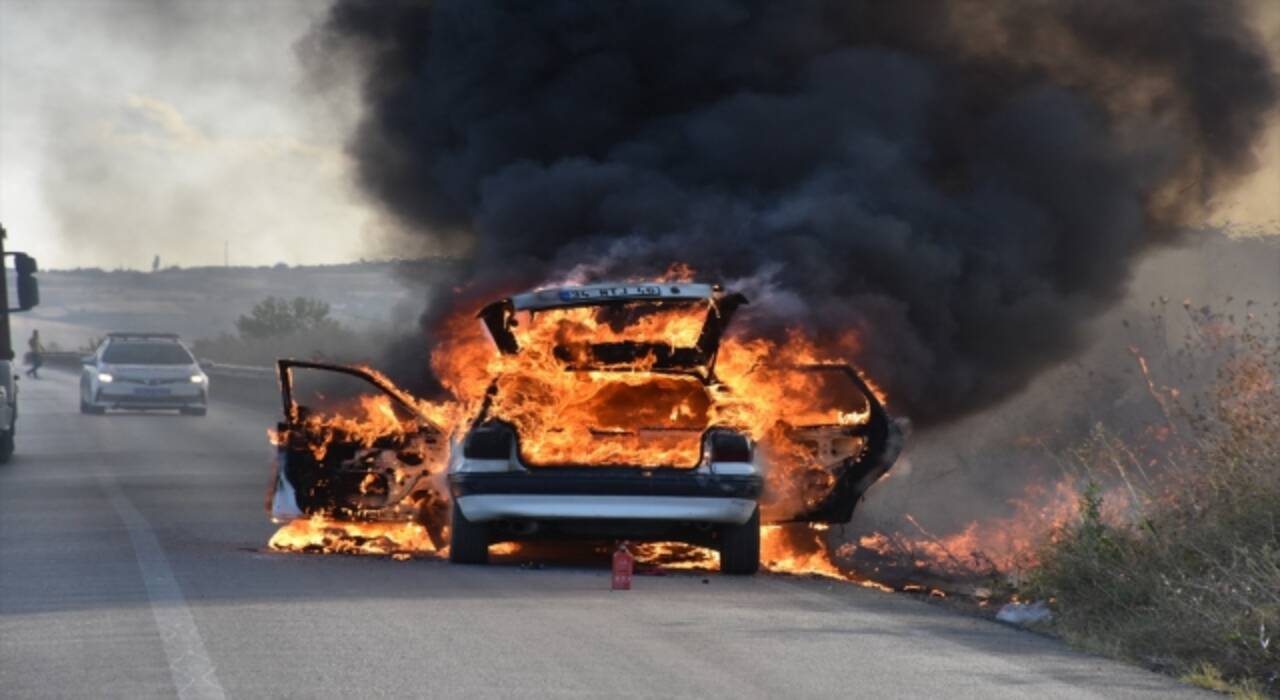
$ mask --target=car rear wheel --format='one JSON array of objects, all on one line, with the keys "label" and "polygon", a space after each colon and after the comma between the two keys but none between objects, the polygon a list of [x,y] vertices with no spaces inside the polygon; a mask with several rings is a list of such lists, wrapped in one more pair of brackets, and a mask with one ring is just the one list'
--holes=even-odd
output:
[{"label": "car rear wheel", "polygon": [[451,563],[466,564],[485,564],[488,560],[489,533],[487,525],[483,523],[474,523],[466,519],[458,506],[455,502],[452,507],[449,552],[449,559]]},{"label": "car rear wheel", "polygon": [[719,534],[720,569],[723,574],[734,575],[752,575],[758,571],[760,556],[760,519],[758,506],[747,521],[740,525],[728,525],[722,527]]}]

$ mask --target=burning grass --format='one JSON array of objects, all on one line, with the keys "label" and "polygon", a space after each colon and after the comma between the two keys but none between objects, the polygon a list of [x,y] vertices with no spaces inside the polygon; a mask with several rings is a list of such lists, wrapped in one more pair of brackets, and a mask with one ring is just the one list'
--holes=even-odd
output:
[{"label": "burning grass", "polygon": [[1024,590],[1028,596],[1053,599],[1063,634],[1082,645],[1127,657],[1164,670],[1188,674],[1208,664],[1226,677],[1280,693],[1280,480],[1277,474],[1276,432],[1258,439],[1272,455],[1269,459],[1237,459],[1239,455],[1218,454],[1205,471],[1190,474],[1171,499],[1152,505],[1137,522],[1114,523],[1099,515],[1103,500],[1095,488],[1085,489],[1080,518],[1058,531],[1044,548]]},{"label": "burning grass", "polygon": [[[1280,587],[1280,354],[1252,314],[1240,329],[1211,312],[1191,312],[1187,347],[1152,359],[1135,347],[1140,391],[1163,418],[1156,424],[1120,430],[1104,421],[1061,462],[1071,467],[1058,479],[1032,482],[1004,516],[981,518],[956,531],[936,533],[908,514],[900,530],[865,534],[843,543],[823,526],[766,526],[762,532],[762,562],[769,571],[821,576],[886,589],[936,594],[957,593],[999,600],[1002,595],[1049,599],[1057,615],[1057,629],[1074,642],[1195,678],[1215,678],[1228,685],[1278,693]],[[866,421],[865,407],[854,402],[817,403],[807,375],[785,382],[765,368],[764,358],[792,363],[831,361],[802,337],[783,345],[729,338],[723,346],[718,369],[726,391],[710,394],[705,405],[677,392],[656,420],[724,421],[758,438],[769,438],[780,418],[840,425]],[[593,372],[567,378],[559,361],[535,354],[515,360],[494,355],[472,320],[447,336],[435,367],[460,401],[448,408],[432,405],[444,426],[470,414],[494,373],[533,375],[548,390],[511,392],[520,398],[551,396],[533,406],[505,406],[510,418],[530,409],[535,423],[549,416],[560,422],[600,386],[606,390],[586,412],[593,418],[607,416],[614,385],[630,387],[634,374],[601,383]],[[419,525],[335,523],[314,519],[286,525],[270,542],[274,549],[433,557],[443,551]],[[637,562],[652,569],[712,570],[719,565],[715,551],[681,544],[651,543],[636,546]],[[396,424],[373,419],[387,412],[371,404],[363,409],[374,440]],[[776,494],[804,481],[790,470],[771,473],[770,487]],[[1179,388],[1164,386],[1157,376],[1178,377]],[[506,554],[521,554],[523,545],[503,545]],[[583,320],[574,318],[570,330],[576,334]]]},{"label": "burning grass", "polygon": [[[839,567],[901,590],[940,590],[993,601],[1047,599],[1056,616],[1051,628],[1075,644],[1181,676],[1188,682],[1245,697],[1280,695],[1280,335],[1268,330],[1260,313],[1218,313],[1186,304],[1186,338],[1182,348],[1132,348],[1138,392],[1155,408],[1152,421],[1134,420],[1132,404],[1110,399],[1121,410],[1103,418],[1086,437],[1055,455],[1063,473],[1056,479],[1035,480],[1012,502],[1009,515],[980,518],[955,532],[934,533],[908,514],[898,529],[864,534],[840,546],[833,558]],[[1158,338],[1166,337],[1164,319],[1158,318]]]},{"label": "burning grass", "polygon": [[[1038,564],[1030,570],[1023,594],[1052,600],[1060,632],[1073,642],[1184,676],[1189,681],[1242,694],[1280,694],[1280,359],[1275,338],[1266,336],[1254,317],[1241,328],[1232,328],[1206,311],[1188,350],[1215,368],[1212,378],[1193,390],[1162,387],[1143,364],[1150,389],[1168,409],[1169,430],[1178,434],[1177,449],[1168,451],[1158,473],[1127,473],[1113,456],[1131,449],[1104,430],[1097,431],[1079,455],[1081,466],[1094,471],[1109,463],[1123,487],[1107,495],[1092,478],[1080,494],[1078,516],[1057,530],[1037,552]],[[1115,498],[1127,499],[1120,516],[1107,514],[1106,505]]]}]

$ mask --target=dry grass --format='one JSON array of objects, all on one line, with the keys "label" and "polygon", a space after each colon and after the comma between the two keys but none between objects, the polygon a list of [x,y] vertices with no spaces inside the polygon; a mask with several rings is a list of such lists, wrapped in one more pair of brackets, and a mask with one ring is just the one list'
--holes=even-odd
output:
[{"label": "dry grass", "polygon": [[[1280,694],[1280,356],[1273,338],[1262,335],[1253,321],[1228,333],[1219,327],[1212,343],[1201,336],[1192,348],[1215,367],[1212,375],[1193,395],[1157,387],[1172,408],[1170,427],[1181,436],[1155,475],[1110,472],[1117,487],[1106,497],[1125,501],[1124,517],[1109,517],[1097,480],[1091,480],[1081,495],[1080,518],[1057,532],[1039,554],[1040,565],[1032,571],[1024,594],[1051,599],[1062,635],[1083,646],[1133,660],[1177,675],[1193,683],[1249,697]],[[1125,450],[1103,428],[1081,450],[1076,460],[1088,470],[1098,470],[1116,450]]]},{"label": "dry grass", "polygon": [[1257,683],[1249,680],[1241,682],[1233,682],[1224,678],[1220,670],[1215,666],[1209,663],[1204,663],[1191,672],[1183,674],[1180,678],[1183,682],[1220,693],[1231,695],[1234,700],[1265,700],[1266,696]]}]

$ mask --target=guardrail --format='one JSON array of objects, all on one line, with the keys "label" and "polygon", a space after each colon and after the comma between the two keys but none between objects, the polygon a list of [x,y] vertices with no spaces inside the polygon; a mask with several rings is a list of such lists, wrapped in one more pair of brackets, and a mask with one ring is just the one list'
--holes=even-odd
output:
[{"label": "guardrail", "polygon": [[277,406],[281,401],[275,368],[226,364],[201,359],[200,366],[210,379],[209,386],[211,399],[224,400],[263,406]]},{"label": "guardrail", "polygon": [[277,370],[273,367],[266,367],[238,365],[219,363],[202,358],[199,362],[201,367],[210,377],[256,379],[275,379]]},{"label": "guardrail", "polygon": [[[73,351],[48,351],[41,354],[41,358],[44,365],[49,367],[77,369],[81,366],[85,353]],[[25,353],[20,359],[25,366]]]}]

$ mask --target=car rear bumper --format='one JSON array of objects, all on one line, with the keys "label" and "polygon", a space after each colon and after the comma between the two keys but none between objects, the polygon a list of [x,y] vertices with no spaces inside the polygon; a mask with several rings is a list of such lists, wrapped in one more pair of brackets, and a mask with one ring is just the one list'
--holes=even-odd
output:
[{"label": "car rear bumper", "polygon": [[603,520],[695,522],[734,524],[745,523],[757,506],[755,499],[635,496],[532,495],[489,494],[458,497],[454,503],[471,522],[486,522],[506,520]]},{"label": "car rear bumper", "polygon": [[495,473],[456,473],[449,476],[451,496],[468,520],[479,522],[503,520],[624,520],[678,521],[739,524],[747,521],[756,507],[763,481],[759,475],[718,475],[690,472],[641,472],[622,470],[584,468],[580,469]]},{"label": "car rear bumper", "polygon": [[146,409],[170,409],[188,407],[199,407],[207,405],[207,394],[200,388],[189,389],[185,388],[172,390],[166,395],[147,394],[128,390],[99,391],[92,402],[93,405],[109,408]]}]

